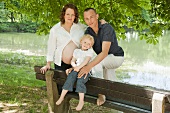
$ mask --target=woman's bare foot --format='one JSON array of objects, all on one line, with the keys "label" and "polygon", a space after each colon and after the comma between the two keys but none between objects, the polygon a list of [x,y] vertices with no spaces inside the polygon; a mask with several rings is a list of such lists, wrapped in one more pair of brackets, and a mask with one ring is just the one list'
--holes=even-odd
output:
[{"label": "woman's bare foot", "polygon": [[83,107],[84,103],[84,101],[79,101],[79,103],[76,108],[76,111],[80,111]]},{"label": "woman's bare foot", "polygon": [[98,96],[97,103],[98,107],[99,106],[105,103],[106,99],[105,95],[99,94]]},{"label": "woman's bare foot", "polygon": [[60,105],[63,100],[64,99],[59,98],[57,102],[56,101],[56,105]]}]

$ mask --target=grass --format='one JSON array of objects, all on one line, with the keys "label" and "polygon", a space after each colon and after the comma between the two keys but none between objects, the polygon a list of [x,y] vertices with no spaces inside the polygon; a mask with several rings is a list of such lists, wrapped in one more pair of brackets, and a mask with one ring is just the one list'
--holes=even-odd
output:
[{"label": "grass", "polygon": [[35,113],[39,112],[40,113],[46,113],[47,111],[47,105],[46,92],[40,89],[40,87],[45,85],[46,84],[42,81],[39,81],[35,79],[34,73],[32,68],[24,66],[18,65],[20,66],[15,65],[3,64],[1,62],[0,67],[1,67],[0,74],[0,111],[7,112],[7,113],[11,111],[12,110],[16,110],[13,112]]},{"label": "grass", "polygon": [[7,112],[7,113],[12,111],[12,110],[16,112],[16,113],[20,112],[29,113],[38,113],[36,112],[43,113],[47,113],[47,107],[46,92],[41,90],[40,88],[35,88],[23,86],[19,86],[5,85],[0,85],[1,89],[0,87],[0,101],[0,111]]},{"label": "grass", "polygon": [[10,53],[2,53],[1,51],[0,56],[1,61],[0,66],[0,112],[9,113],[7,112],[12,112],[19,113],[17,112],[30,113],[38,113],[36,112],[43,113],[47,113],[48,110],[47,105],[46,92],[40,89],[40,87],[44,86],[45,82],[37,80],[36,80],[34,71],[32,66],[36,63],[41,65],[42,61],[43,57],[28,56],[22,55],[24,54]]},{"label": "grass", "polygon": [[[33,70],[34,65],[44,65],[45,58],[41,56],[27,56],[22,54],[14,53],[1,52],[0,55],[0,112],[5,113],[48,113],[48,105],[46,91],[42,90],[41,87],[46,85],[44,81],[37,80],[35,77],[34,68]],[[99,107],[93,104],[88,103],[86,102],[82,111],[80,112],[83,113],[118,113],[110,109],[103,107]],[[72,110],[73,108],[73,113],[77,113],[74,109],[78,103],[78,100],[73,99],[70,101],[71,105]]]}]

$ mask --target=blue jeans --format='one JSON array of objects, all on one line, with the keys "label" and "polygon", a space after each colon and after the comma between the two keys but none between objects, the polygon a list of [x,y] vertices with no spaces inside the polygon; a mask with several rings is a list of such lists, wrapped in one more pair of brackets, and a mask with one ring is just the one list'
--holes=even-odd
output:
[{"label": "blue jeans", "polygon": [[78,72],[77,72],[73,70],[68,76],[65,83],[63,87],[63,89],[70,91],[73,91],[74,84],[77,79],[76,86],[76,91],[74,92],[85,93],[86,93],[86,88],[85,84],[88,80],[90,76],[90,75],[89,73],[85,79],[84,80],[84,76],[80,78],[77,78]]},{"label": "blue jeans", "polygon": [[[71,64],[67,64],[62,61],[61,66],[59,66],[55,64],[54,63],[55,70],[59,70],[66,71],[64,70],[68,69],[72,67]],[[62,86],[57,84],[57,86],[59,94],[61,94],[62,90]]]}]

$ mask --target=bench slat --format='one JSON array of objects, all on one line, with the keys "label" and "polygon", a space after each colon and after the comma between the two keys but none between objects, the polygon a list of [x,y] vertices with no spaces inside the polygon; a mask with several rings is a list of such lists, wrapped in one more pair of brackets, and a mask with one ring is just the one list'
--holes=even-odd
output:
[{"label": "bench slat", "polygon": [[[115,103],[124,104],[124,105],[144,110],[146,110],[146,113],[151,111],[152,107],[152,97],[154,92],[159,92],[163,93],[167,95],[170,95],[170,92],[159,90],[151,88],[146,88],[139,86],[122,83],[112,81],[101,79],[91,77],[89,81],[88,81],[86,85],[87,87],[87,91],[86,96],[92,95],[90,96],[96,99],[93,100],[96,104],[96,100],[98,94],[105,94],[107,98],[106,106],[104,103],[104,106],[113,108],[114,105],[115,108],[116,104]],[[52,70],[54,71],[54,75],[53,80],[58,83],[56,84],[63,85],[67,76],[65,72],[57,70],[58,71]],[[34,69],[36,73],[36,79],[43,80],[45,81],[45,75],[40,72],[40,70],[41,66],[35,66]],[[170,112],[170,104],[167,98],[165,98],[165,111],[166,111]],[[117,110],[122,110],[125,106],[120,109],[119,109],[120,105],[118,106],[117,104]],[[92,101],[91,97],[88,101]],[[114,103],[113,106],[112,107],[112,103]],[[138,113],[136,112],[134,111],[134,113]],[[77,95],[76,98],[78,97]],[[73,94],[75,94],[74,92]]]},{"label": "bench slat", "polygon": [[[115,89],[115,90],[127,93],[129,93],[137,95],[144,97],[147,97],[152,98],[153,94],[153,91],[148,90],[142,87],[128,84],[116,82],[111,81],[102,79],[95,78],[91,77],[90,79],[91,80],[87,82],[87,84],[100,86],[102,88],[106,88]],[[67,77],[64,71],[64,74],[63,71],[54,71],[55,75],[54,73],[54,79],[59,78],[65,78]],[[38,66],[35,66],[35,72],[40,73],[41,75],[40,68],[42,67]],[[94,82],[89,82],[92,81]],[[117,87],[118,86],[120,87]]]},{"label": "bench slat", "polygon": [[[90,85],[86,85],[87,89],[87,91],[86,95],[91,95],[97,97],[99,93],[100,95],[102,91],[102,94],[106,95],[107,99],[108,100],[122,103],[134,106],[139,107],[146,109],[151,110],[151,99],[147,98],[144,98],[136,95],[126,94],[128,93],[121,92],[114,90],[106,89]],[[56,79],[55,81],[58,83],[56,84],[63,85],[65,81],[65,79]]]},{"label": "bench slat", "polygon": [[[114,108],[114,109],[128,113],[151,113],[151,111],[138,108],[124,104],[118,102],[114,102],[112,101],[106,100],[105,104],[102,105],[102,106],[110,108]],[[88,102],[95,104],[96,104],[96,101],[97,97],[89,96],[90,95],[85,95],[85,101]],[[78,95],[75,93],[69,93],[68,97],[78,99]]]}]

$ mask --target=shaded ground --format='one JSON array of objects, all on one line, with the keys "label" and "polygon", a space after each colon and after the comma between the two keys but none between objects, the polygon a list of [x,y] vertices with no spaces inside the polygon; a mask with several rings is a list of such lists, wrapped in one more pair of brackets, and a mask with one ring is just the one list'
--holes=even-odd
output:
[{"label": "shaded ground", "polygon": [[38,88],[22,87],[16,87],[12,86],[0,85],[0,112],[5,113],[39,113],[46,113],[47,111],[47,105],[46,92],[43,91]]},{"label": "shaded ground", "polygon": [[[46,91],[42,90],[39,88],[21,87],[5,86],[7,85],[0,85],[0,113],[48,113],[47,100],[46,95]],[[82,111],[80,112],[75,111],[75,108],[78,103],[78,100],[72,99],[70,103],[71,103],[71,108],[73,109],[73,113],[117,113],[110,109],[103,107],[99,107],[93,104],[89,103],[86,102]]]},{"label": "shaded ground", "polygon": [[[14,53],[0,52],[0,113],[48,113],[48,108],[46,92],[40,88],[45,85],[45,82],[36,79],[34,69],[33,70],[34,65],[43,65],[44,61],[44,57],[36,56],[28,56],[21,54]],[[74,109],[77,105],[78,104],[78,100],[73,100],[73,99],[69,102],[71,102],[71,108],[73,109],[73,113],[118,113],[108,108],[103,107],[99,107],[93,104],[88,103],[86,102],[82,111],[80,112],[75,111]]]}]

